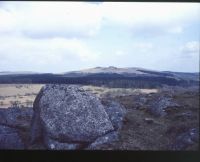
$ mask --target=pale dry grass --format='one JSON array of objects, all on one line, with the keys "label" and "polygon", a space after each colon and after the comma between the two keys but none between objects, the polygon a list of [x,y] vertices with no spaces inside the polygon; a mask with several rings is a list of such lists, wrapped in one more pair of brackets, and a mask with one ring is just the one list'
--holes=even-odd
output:
[{"label": "pale dry grass", "polygon": [[6,108],[12,106],[13,101],[14,102],[18,102],[18,105],[21,106],[32,106],[32,104],[35,99],[35,98],[42,86],[45,86],[42,84],[0,84],[0,108]]},{"label": "pale dry grass", "polygon": [[158,91],[158,89],[144,89],[128,88],[109,88],[105,87],[89,86],[83,86],[83,89],[92,93],[98,96],[99,97],[101,97],[109,95],[113,97],[122,96],[137,94],[144,94],[157,93]]},{"label": "pale dry grass", "polygon": [[[13,104],[13,102],[18,102],[18,106],[26,106],[31,107],[34,101],[37,94],[44,84],[0,84],[0,108],[4,108],[11,107]],[[145,89],[125,88],[109,88],[105,87],[89,86],[82,86],[85,90],[90,92],[96,95],[101,98],[101,97],[110,96],[114,97],[121,96],[131,95],[141,93],[143,94],[156,93],[158,92],[158,89]]]}]

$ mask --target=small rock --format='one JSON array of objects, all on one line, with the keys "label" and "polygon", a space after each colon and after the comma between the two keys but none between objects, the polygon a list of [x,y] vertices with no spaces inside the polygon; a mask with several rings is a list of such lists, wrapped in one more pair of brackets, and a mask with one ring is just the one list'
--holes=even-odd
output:
[{"label": "small rock", "polygon": [[28,107],[23,108],[13,107],[15,108],[0,109],[0,124],[7,125],[7,126],[21,129],[29,129],[33,112],[33,109],[31,108],[26,108]]},{"label": "small rock", "polygon": [[176,137],[175,141],[172,145],[172,149],[175,150],[184,150],[189,146],[199,142],[199,133],[197,128],[191,128],[193,129],[189,129],[188,131],[182,133]]},{"label": "small rock", "polygon": [[161,96],[159,97],[155,98],[151,100],[148,106],[148,108],[153,115],[158,116],[164,116],[168,113],[165,111],[173,108],[178,107],[179,107],[179,105],[173,101],[173,98],[166,96]]},{"label": "small rock", "polygon": [[153,122],[155,121],[151,118],[145,118],[144,121],[149,124],[155,123]]},{"label": "small rock", "polygon": [[80,148],[81,148],[82,145],[77,143],[63,143],[56,140],[50,139],[51,138],[46,138],[45,142],[45,146],[46,144],[47,149],[54,150],[76,150]]},{"label": "small rock", "polygon": [[24,144],[23,144],[21,139],[18,134],[17,130],[16,130],[13,128],[8,127],[3,125],[0,125],[0,149],[4,149],[19,150],[24,149]]},{"label": "small rock", "polygon": [[118,103],[113,101],[110,102],[106,104],[108,105],[105,107],[105,111],[106,111],[110,119],[115,130],[121,129],[123,122],[124,117],[126,113],[126,111],[124,107]]},{"label": "small rock", "polygon": [[177,114],[174,118],[174,120],[180,119],[184,120],[185,119],[191,119],[193,116],[191,112],[184,112],[180,114]]},{"label": "small rock", "polygon": [[109,133],[103,136],[98,138],[85,149],[88,150],[96,150],[100,149],[100,147],[106,144],[109,144],[113,142],[118,140],[118,132],[116,131]]}]

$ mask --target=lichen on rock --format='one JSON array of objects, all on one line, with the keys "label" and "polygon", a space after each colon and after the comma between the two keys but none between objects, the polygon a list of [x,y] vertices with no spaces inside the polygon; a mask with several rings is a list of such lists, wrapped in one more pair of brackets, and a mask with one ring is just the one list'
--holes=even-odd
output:
[{"label": "lichen on rock", "polygon": [[100,101],[96,96],[85,91],[78,85],[70,85],[60,84],[62,85],[54,84],[49,84],[42,88],[35,100],[34,105],[34,113],[32,123],[32,130],[31,135],[32,141],[36,141],[38,137],[39,138],[43,138],[44,141],[49,141],[44,139],[47,138],[56,139],[61,143],[78,143],[91,142],[109,132],[113,131],[114,129],[109,117]]}]

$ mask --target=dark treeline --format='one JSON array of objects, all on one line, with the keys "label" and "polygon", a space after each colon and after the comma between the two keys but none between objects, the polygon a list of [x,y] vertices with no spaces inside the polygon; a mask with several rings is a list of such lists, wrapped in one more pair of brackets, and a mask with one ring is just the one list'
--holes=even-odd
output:
[{"label": "dark treeline", "polygon": [[80,77],[66,77],[62,75],[46,74],[30,74],[28,75],[1,75],[0,78],[0,83],[3,84],[9,84],[13,83],[15,84],[19,83],[24,84],[74,84],[91,85],[111,87],[128,88],[153,88],[162,87],[163,85],[176,86],[185,86],[198,85],[199,83],[198,81],[194,81],[192,80],[188,81],[184,80],[177,80],[173,78],[158,76],[160,77],[150,76],[142,76],[130,77],[126,77],[119,75],[105,75],[107,74],[99,75],[95,75]]}]

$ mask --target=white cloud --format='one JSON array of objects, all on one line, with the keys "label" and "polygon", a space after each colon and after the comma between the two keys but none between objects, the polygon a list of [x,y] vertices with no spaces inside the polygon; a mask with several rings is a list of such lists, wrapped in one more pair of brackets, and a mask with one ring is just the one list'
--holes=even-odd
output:
[{"label": "white cloud", "polygon": [[200,52],[200,42],[196,41],[190,41],[192,42],[188,42],[184,44],[184,45],[180,47],[181,53],[183,57],[188,57],[199,56]]},{"label": "white cloud", "polygon": [[[197,3],[146,3],[142,3],[138,2],[134,3],[128,3],[118,2],[120,3],[112,2],[104,2],[102,6],[101,5],[105,18],[112,20],[110,21],[115,21],[120,23],[124,23],[129,25],[133,25],[137,23],[148,23],[148,22],[161,24],[159,23],[166,23],[178,21],[178,22],[183,20],[188,19],[198,18],[199,8],[200,10],[200,5]],[[195,17],[190,18],[191,15]]]},{"label": "white cloud", "polygon": [[[173,54],[171,53],[174,49],[178,49],[177,42],[186,42],[189,40],[197,40],[197,30],[199,19],[200,4],[196,3],[144,3],[134,2],[132,3],[114,2],[92,3],[74,2],[0,2],[0,70],[22,70],[34,67],[36,71],[65,71],[65,67],[73,69],[79,67],[108,65],[114,62],[118,66],[135,66],[156,65],[157,60],[162,60],[164,50],[166,54],[166,59],[170,60],[174,58]],[[198,58],[199,42],[189,42],[180,47],[180,51],[177,50],[174,52],[181,53],[181,56]],[[118,34],[120,35],[119,40],[115,39]],[[179,33],[179,35],[172,38],[171,36]],[[146,38],[152,38],[151,40]]]},{"label": "white cloud", "polygon": [[120,50],[117,50],[115,53],[116,56],[123,56],[125,54],[124,51]]},{"label": "white cloud", "polygon": [[101,28],[103,20],[107,22],[115,23],[129,27],[132,30],[139,30],[143,26],[146,28],[151,27],[156,28],[165,28],[174,33],[180,33],[185,23],[193,19],[197,19],[199,15],[198,14],[200,8],[200,4],[190,3],[143,3],[137,2],[133,3],[113,2],[93,3],[75,2],[4,2],[0,7],[0,32],[8,34],[9,32],[13,33],[22,33],[28,36],[37,38],[44,37],[87,37],[94,36]]},{"label": "white cloud", "polygon": [[99,8],[97,4],[88,3],[66,2],[8,2],[3,5],[0,9],[0,32],[15,32],[19,33],[20,32],[26,35],[33,37],[68,37],[91,36],[95,34],[99,30],[100,26],[101,19],[102,17]]},{"label": "white cloud", "polygon": [[[13,38],[5,37],[1,37],[0,40],[1,47],[0,48],[0,69],[11,68],[14,64],[18,70],[20,66],[25,65],[22,67],[30,68],[29,70],[35,69],[37,71],[45,71],[46,65],[52,70],[58,68],[59,66],[63,68],[68,67],[68,64],[78,63],[81,64],[90,62],[95,61],[98,57],[98,53],[94,53],[85,43],[79,40],[75,39],[58,38],[50,39],[40,39],[40,40],[22,37],[11,37]],[[42,69],[37,69],[40,67]]]},{"label": "white cloud", "polygon": [[138,51],[145,53],[150,51],[148,50],[152,50],[154,46],[153,45],[152,43],[148,42],[136,42],[138,43],[133,43],[133,47],[137,50],[135,51]]},{"label": "white cloud", "polygon": [[117,3],[113,2],[104,2],[102,6],[102,10],[105,20],[119,25],[123,25],[130,28],[130,31],[134,33],[134,35],[142,35],[142,34],[146,37],[150,36],[150,37],[158,35],[162,35],[164,33],[178,34],[182,33],[185,26],[194,20],[199,20],[200,4],[196,3],[142,3],[138,2],[132,3],[125,3],[121,2]]},{"label": "white cloud", "polygon": [[174,34],[181,34],[183,32],[183,28],[179,26],[174,27],[170,28],[169,28],[168,32]]}]

